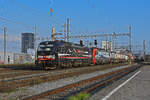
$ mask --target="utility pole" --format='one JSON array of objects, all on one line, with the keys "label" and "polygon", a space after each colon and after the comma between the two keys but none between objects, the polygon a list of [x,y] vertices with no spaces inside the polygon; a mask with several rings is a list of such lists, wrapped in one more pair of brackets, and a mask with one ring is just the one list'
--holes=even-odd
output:
[{"label": "utility pole", "polygon": [[4,27],[4,64],[6,64],[6,27]]},{"label": "utility pole", "polygon": [[131,60],[132,52],[132,37],[131,26],[129,26],[129,43],[130,55],[130,64],[132,64],[132,58]]},{"label": "utility pole", "polygon": [[115,50],[115,31],[112,35],[112,47],[114,48],[112,48],[114,52]]},{"label": "utility pole", "polygon": [[129,43],[130,52],[132,55],[132,37],[131,26],[129,26],[129,41],[130,45]]},{"label": "utility pole", "polygon": [[37,39],[37,28],[35,24],[34,31],[34,49],[35,59],[36,61],[36,51]]},{"label": "utility pole", "polygon": [[105,49],[107,52],[108,48],[108,37],[106,35],[106,49]]},{"label": "utility pole", "polygon": [[66,21],[64,24],[64,40],[65,42],[67,37],[66,34]]},{"label": "utility pole", "polygon": [[144,39],[143,42],[143,52],[144,50],[143,54],[144,62],[145,60],[146,50],[145,41]]},{"label": "utility pole", "polygon": [[70,20],[71,19],[67,18],[67,42],[69,42],[69,24]]}]

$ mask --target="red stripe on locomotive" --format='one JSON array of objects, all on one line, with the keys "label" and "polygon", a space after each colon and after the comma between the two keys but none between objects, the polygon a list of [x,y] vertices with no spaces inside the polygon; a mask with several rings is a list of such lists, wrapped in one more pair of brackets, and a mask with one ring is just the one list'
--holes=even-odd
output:
[{"label": "red stripe on locomotive", "polygon": [[90,57],[66,57],[62,56],[58,58],[75,58],[84,59],[88,59]]},{"label": "red stripe on locomotive", "polygon": [[38,58],[38,60],[55,60],[52,58],[46,58],[42,57],[44,58]]}]

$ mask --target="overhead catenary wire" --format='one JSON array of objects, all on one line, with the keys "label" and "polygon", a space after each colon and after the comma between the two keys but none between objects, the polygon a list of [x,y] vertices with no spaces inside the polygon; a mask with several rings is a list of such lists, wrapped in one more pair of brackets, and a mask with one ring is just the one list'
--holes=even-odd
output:
[{"label": "overhead catenary wire", "polygon": [[0,20],[2,20],[6,22],[17,24],[29,29],[29,28],[32,29],[34,28],[32,27],[20,22],[8,19],[4,17],[0,16]]},{"label": "overhead catenary wire", "polygon": [[[13,35],[15,34],[12,35],[8,34],[4,36],[6,37],[7,35],[7,41],[9,45],[9,46],[6,47],[5,44],[7,43],[2,41],[1,40],[5,40],[6,42],[6,40],[0,33],[0,41],[2,45],[3,44],[4,44],[4,48],[8,48],[8,50],[12,50],[11,51],[15,49],[13,48],[17,49],[13,46],[16,46],[18,49],[19,51],[20,47],[19,48],[21,41],[21,37],[18,35]],[[12,20],[9,19],[4,17],[0,16],[0,22],[4,21],[5,23],[9,22],[10,23],[17,24],[24,27],[24,28],[31,29],[32,29],[32,27],[24,24],[24,23],[19,22]],[[16,34],[16,30],[12,30],[13,29],[7,28],[8,30],[7,31],[9,34],[11,30],[11,33],[14,31],[15,31]],[[1,28],[0,28],[1,31],[3,29]],[[6,50],[7,49],[3,50],[6,51]],[[0,51],[2,50],[1,48]],[[16,50],[15,51],[16,53]]]}]

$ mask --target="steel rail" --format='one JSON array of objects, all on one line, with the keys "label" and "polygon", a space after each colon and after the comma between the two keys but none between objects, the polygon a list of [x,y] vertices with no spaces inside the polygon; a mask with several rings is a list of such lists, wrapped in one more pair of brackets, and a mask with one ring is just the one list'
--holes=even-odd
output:
[{"label": "steel rail", "polygon": [[[68,85],[66,85],[66,86],[51,90],[45,92],[32,96],[22,99],[25,100],[35,100],[51,95],[55,95],[65,91],[65,90],[70,89],[75,87],[79,87],[80,85],[84,85],[84,84],[92,82],[97,80],[102,79],[106,77],[108,77],[117,73],[119,73],[123,71],[125,71],[125,73],[132,71],[130,70],[134,68],[131,67],[129,68],[125,68],[115,71],[107,73],[103,75],[98,76],[84,80],[80,81],[79,82]],[[115,79],[113,78],[109,80],[103,82],[103,84],[109,82],[109,81]],[[122,75],[122,74],[123,73],[119,74],[120,75],[116,77],[119,77],[121,75]],[[90,91],[89,89],[88,91]]]},{"label": "steel rail", "polygon": [[138,68],[133,68],[133,69],[126,71],[118,75],[107,80],[94,85],[93,87],[92,85],[92,87],[85,90],[79,93],[89,93],[95,90],[95,89],[105,85],[113,81],[114,80],[115,80],[127,74],[128,74],[133,71],[137,69]]},{"label": "steel rail", "polygon": [[46,82],[54,80],[56,80],[69,77],[80,75],[88,73],[90,73],[100,70],[104,70],[109,69],[117,66],[115,66],[115,65],[113,66],[105,67],[101,67],[90,69],[91,70],[87,69],[85,71],[85,69],[81,71],[69,72],[65,73],[65,72],[60,74],[54,75],[45,75],[47,76],[41,75],[40,77],[40,75],[33,77],[32,76],[27,78],[27,77],[22,79],[22,78],[11,80],[12,79],[5,81],[5,80],[0,82],[0,90],[5,92],[5,91],[9,90],[13,90],[21,87],[30,86],[37,84]]}]

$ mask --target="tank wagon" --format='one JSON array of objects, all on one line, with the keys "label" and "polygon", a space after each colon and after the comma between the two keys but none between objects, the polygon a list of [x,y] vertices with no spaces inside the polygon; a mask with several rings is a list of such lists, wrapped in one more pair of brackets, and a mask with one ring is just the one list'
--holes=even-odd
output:
[{"label": "tank wagon", "polygon": [[123,53],[121,57],[121,54],[116,54],[115,52],[111,52],[111,53],[106,51],[102,49],[96,48],[92,48],[86,47],[82,45],[69,42],[61,41],[55,40],[57,41],[45,41],[40,43],[37,50],[37,60],[35,61],[36,65],[39,65],[45,68],[50,68],[65,67],[83,66],[86,65],[102,64],[109,63],[117,63],[125,61],[128,61],[128,55],[123,55]]}]

